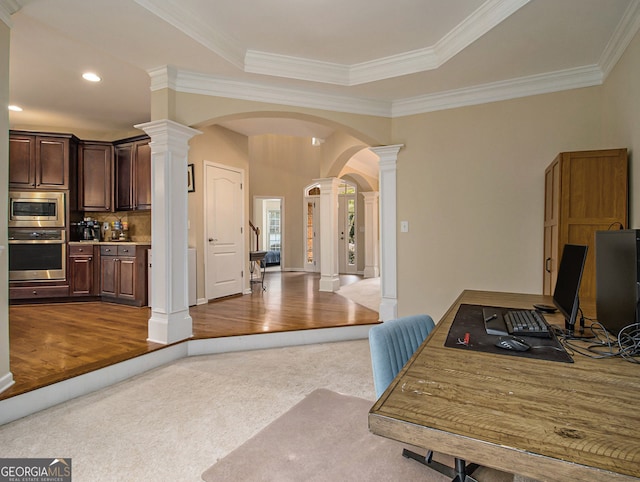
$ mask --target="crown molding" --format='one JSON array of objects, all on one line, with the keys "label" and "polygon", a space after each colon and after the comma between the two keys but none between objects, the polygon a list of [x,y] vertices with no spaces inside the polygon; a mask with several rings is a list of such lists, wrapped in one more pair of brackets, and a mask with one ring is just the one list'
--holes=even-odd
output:
[{"label": "crown molding", "polygon": [[598,65],[592,65],[583,67],[490,83],[466,88],[407,98],[389,102],[318,93],[306,90],[277,87],[255,82],[239,81],[221,78],[199,73],[178,70],[171,66],[164,66],[148,70],[151,80],[151,91],[169,88],[179,92],[252,101],[349,113],[393,118],[523,97],[599,85],[604,82],[604,74]]},{"label": "crown molding", "polygon": [[23,7],[17,0],[0,0],[0,21],[6,24],[9,28],[13,28],[13,22],[10,16],[15,13]]},{"label": "crown molding", "polygon": [[169,66],[164,66],[147,71],[151,78],[151,92],[164,88],[170,88],[179,92],[237,99],[299,107],[303,107],[349,113],[387,117],[391,116],[391,103],[345,96],[317,93],[311,91],[277,87],[255,82],[237,81],[194,72],[182,71]]},{"label": "crown molding", "polygon": [[583,67],[495,82],[472,87],[442,92],[398,100],[393,102],[392,111],[392,117],[397,117],[486,103],[554,92],[598,85],[602,84],[604,77],[601,69],[596,65]]},{"label": "crown molding", "polygon": [[239,69],[244,69],[244,49],[230,36],[204,22],[204,19],[193,14],[178,0],[135,0],[136,3],[176,28],[210,50],[216,53]]},{"label": "crown molding", "polygon": [[604,78],[607,77],[622,55],[640,28],[640,2],[633,0],[629,5],[617,27],[614,33],[607,44],[600,58],[599,65],[603,73]]},{"label": "crown molding", "polygon": [[244,72],[345,86],[351,86],[436,69],[529,2],[531,0],[487,0],[479,8],[457,25],[433,46],[350,65],[328,62],[249,49],[245,51],[237,41],[219,29],[215,29],[183,7],[179,0],[134,0],[141,6],[178,29],[207,48],[216,53],[236,67]]},{"label": "crown molding", "polygon": [[319,82],[345,86],[352,86],[435,69],[441,66],[462,50],[492,29],[529,2],[531,0],[488,0],[449,32],[433,46],[350,65],[326,62],[253,50],[248,50],[245,55],[244,70],[248,72],[272,76]]}]

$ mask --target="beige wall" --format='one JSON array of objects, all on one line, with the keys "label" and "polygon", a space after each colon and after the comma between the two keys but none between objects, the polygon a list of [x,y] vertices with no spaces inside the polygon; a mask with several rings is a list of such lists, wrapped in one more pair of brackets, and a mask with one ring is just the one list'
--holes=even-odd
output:
[{"label": "beige wall", "polygon": [[633,204],[640,177],[633,165],[633,152],[640,148],[640,55],[639,48],[640,36],[635,41],[602,87],[588,88],[395,119],[393,124],[394,142],[406,144],[398,158],[398,219],[410,222],[410,232],[398,234],[398,294],[400,315],[426,312],[439,319],[463,289],[474,289],[540,293],[542,289],[544,170],[557,153],[566,151],[626,147],[631,150],[631,196],[632,227],[638,227],[640,214]]},{"label": "beige wall", "polygon": [[[344,129],[347,133],[370,145],[385,145],[390,143],[391,119],[375,116],[345,113],[332,111],[257,102],[186,93],[175,93],[175,116],[171,119],[186,125],[198,128],[203,125],[209,125],[222,119],[227,119],[247,117],[279,117],[293,118],[317,122],[340,129]],[[152,118],[155,119],[153,112],[161,111],[160,106],[168,100],[165,91],[157,91],[152,93]],[[159,108],[153,108],[156,104]]]},{"label": "beige wall", "polygon": [[603,113],[602,120],[603,124],[604,142],[613,146],[627,147],[630,152],[631,165],[630,174],[630,197],[629,201],[630,213],[629,224],[631,228],[640,228],[640,195],[638,191],[640,187],[640,116],[640,33],[638,33],[608,78],[603,87]]},{"label": "beige wall", "polygon": [[[265,197],[284,197],[284,213],[282,265],[283,270],[304,270],[303,213],[304,188],[320,177],[320,169],[323,147],[312,147],[309,138],[269,135],[249,137],[249,151],[251,162],[251,168],[249,172],[250,197],[258,196]],[[251,212],[251,220],[255,216]]]},{"label": "beige wall", "polygon": [[[197,300],[205,299],[204,252],[204,195],[204,175],[203,162],[207,161],[244,170],[245,177],[244,186],[245,219],[247,227],[245,231],[245,246],[249,246],[249,233],[248,224],[250,203],[249,198],[248,176],[249,170],[249,154],[247,137],[217,126],[199,128],[203,133],[192,138],[189,145],[188,164],[194,164],[194,180],[195,192],[188,193],[188,214],[190,227],[188,235],[188,246],[197,248]],[[245,288],[248,288],[248,278],[245,276]],[[247,255],[245,273],[249,269]]]}]

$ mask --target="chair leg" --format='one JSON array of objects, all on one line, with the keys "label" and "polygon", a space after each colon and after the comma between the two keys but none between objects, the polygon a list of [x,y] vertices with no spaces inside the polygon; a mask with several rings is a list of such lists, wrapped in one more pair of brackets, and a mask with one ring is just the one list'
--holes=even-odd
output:
[{"label": "chair leg", "polygon": [[464,460],[456,458],[455,461],[455,468],[453,468],[432,460],[433,452],[429,450],[425,456],[424,456],[406,449],[403,449],[402,455],[407,458],[413,459],[422,464],[429,467],[446,476],[451,478],[453,482],[478,482],[477,480],[470,476],[479,466],[476,464],[471,464],[467,465]]}]

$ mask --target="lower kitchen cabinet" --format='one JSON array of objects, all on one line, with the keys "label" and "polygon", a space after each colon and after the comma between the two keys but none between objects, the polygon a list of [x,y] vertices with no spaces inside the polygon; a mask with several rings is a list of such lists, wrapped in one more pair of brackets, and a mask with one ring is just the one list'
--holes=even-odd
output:
[{"label": "lower kitchen cabinet", "polygon": [[69,245],[69,268],[70,296],[93,296],[97,295],[96,265],[95,261],[97,257],[94,253],[94,245],[88,244],[84,245]]},{"label": "lower kitchen cabinet", "polygon": [[146,253],[150,245],[124,245],[110,244],[100,246],[100,294],[103,300],[117,302],[139,306],[145,306],[147,302],[147,278]]}]

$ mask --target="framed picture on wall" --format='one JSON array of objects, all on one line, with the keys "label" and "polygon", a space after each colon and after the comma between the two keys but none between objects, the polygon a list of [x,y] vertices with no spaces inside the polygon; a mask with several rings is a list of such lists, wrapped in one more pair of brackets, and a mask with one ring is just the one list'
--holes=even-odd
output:
[{"label": "framed picture on wall", "polygon": [[187,182],[188,192],[194,192],[195,190],[194,177],[194,164],[188,164],[187,177]]}]

